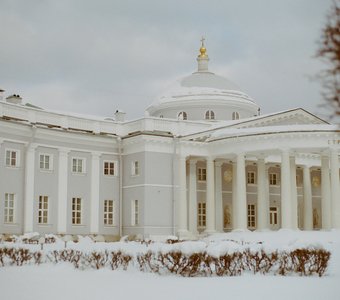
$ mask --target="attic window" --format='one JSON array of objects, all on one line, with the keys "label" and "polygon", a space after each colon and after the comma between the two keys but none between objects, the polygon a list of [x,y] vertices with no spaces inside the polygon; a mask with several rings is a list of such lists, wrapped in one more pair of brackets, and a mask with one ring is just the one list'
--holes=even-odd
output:
[{"label": "attic window", "polygon": [[237,112],[233,112],[232,115],[232,120],[238,120],[240,117],[239,113]]},{"label": "attic window", "polygon": [[183,111],[178,114],[178,119],[181,120],[187,120],[187,113]]},{"label": "attic window", "polygon": [[214,120],[215,118],[215,116],[214,111],[210,110],[206,111],[205,115],[205,119],[208,120]]}]

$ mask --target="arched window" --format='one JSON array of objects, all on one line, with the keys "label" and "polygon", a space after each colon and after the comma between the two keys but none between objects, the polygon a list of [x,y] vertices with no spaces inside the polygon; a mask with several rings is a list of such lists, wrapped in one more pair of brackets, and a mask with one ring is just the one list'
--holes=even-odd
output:
[{"label": "arched window", "polygon": [[164,118],[164,116],[162,115],[160,115],[159,118]]},{"label": "arched window", "polygon": [[187,113],[183,111],[178,114],[178,119],[181,120],[187,120]]},{"label": "arched window", "polygon": [[232,120],[238,120],[240,117],[239,113],[237,112],[233,112],[232,115]]},{"label": "arched window", "polygon": [[214,111],[210,110],[206,111],[205,115],[205,119],[207,120],[211,120],[215,119],[215,116]]}]

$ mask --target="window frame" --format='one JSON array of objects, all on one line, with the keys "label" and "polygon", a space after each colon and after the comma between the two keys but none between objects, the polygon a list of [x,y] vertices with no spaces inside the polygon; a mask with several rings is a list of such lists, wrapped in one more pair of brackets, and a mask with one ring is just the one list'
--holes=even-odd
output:
[{"label": "window frame", "polygon": [[180,111],[177,115],[178,120],[188,120],[188,116],[187,112],[183,111]]},{"label": "window frame", "polygon": [[[18,168],[20,165],[20,150],[17,149],[7,148],[5,150],[5,156],[4,163],[5,161],[5,166],[9,168]],[[15,159],[14,157],[15,163],[16,164],[12,165],[13,156],[12,158],[12,153],[15,153]],[[9,152],[11,153],[9,158],[7,157],[7,153]],[[9,165],[7,162],[9,159]]]},{"label": "window frame", "polygon": [[233,111],[232,114],[232,120],[239,120],[240,119],[240,115],[239,112],[235,111]]},{"label": "window frame", "polygon": [[[104,160],[103,163],[103,175],[106,176],[117,176],[117,161],[109,160]],[[110,174],[111,172],[110,173],[111,167],[110,169],[110,164],[113,164],[113,169],[112,167],[113,173],[114,174]],[[106,168],[105,168],[105,164],[108,164],[108,168]],[[105,172],[105,170],[107,169],[108,173],[107,175]]]},{"label": "window frame", "polygon": [[[45,195],[39,195],[38,202],[38,224],[40,225],[44,225],[48,224],[49,218],[49,197]],[[45,201],[46,200],[47,205],[47,208],[44,207]],[[44,222],[44,218],[46,218],[46,222]],[[40,204],[42,204],[42,207],[40,207]]]},{"label": "window frame", "polygon": [[131,162],[131,176],[139,176],[140,174],[140,164],[138,160],[135,160]]},{"label": "window frame", "polygon": [[[52,171],[53,169],[53,154],[40,152],[38,157],[39,159],[39,170],[42,171]],[[42,155],[44,157],[49,157],[48,168],[45,168],[46,163],[45,159],[43,162],[41,160]],[[41,166],[42,162],[43,163],[43,169]]]},{"label": "window frame", "polygon": [[206,202],[198,202],[197,205],[197,224],[199,228],[205,228],[206,226]]},{"label": "window frame", "polygon": [[198,167],[197,170],[197,180],[200,182],[206,182],[207,176],[207,169],[202,167]]},{"label": "window frame", "polygon": [[[103,211],[104,215],[103,216],[103,222],[105,227],[112,227],[116,225],[115,222],[115,216],[116,210],[115,205],[116,207],[116,203],[114,200],[110,199],[105,199],[103,205]],[[111,205],[107,205],[110,204],[111,202]],[[110,209],[111,207],[111,211]],[[111,220],[111,224],[110,222]]]},{"label": "window frame", "polygon": [[247,228],[252,229],[256,229],[257,218],[256,211],[256,204],[247,204]]},{"label": "window frame", "polygon": [[[82,225],[83,222],[82,217],[82,208],[83,210],[82,203],[82,198],[80,197],[72,197],[71,208],[71,215],[72,219],[71,220],[71,225],[74,226]],[[80,208],[78,210],[78,204]]]},{"label": "window frame", "polygon": [[138,226],[140,221],[139,207],[140,207],[138,198],[131,201],[131,225],[134,226]]},{"label": "window frame", "polygon": [[[71,173],[74,174],[86,174],[86,158],[82,157],[76,157],[76,156],[71,158]],[[77,170],[79,169],[79,166],[77,162],[80,162],[78,161],[82,161],[82,166],[81,171]],[[74,160],[76,160],[76,164],[74,165]],[[74,166],[76,167],[75,169],[74,171]]]},{"label": "window frame", "polygon": [[215,120],[215,114],[213,110],[207,110],[205,113],[205,120]]},{"label": "window frame", "polygon": [[256,179],[256,172],[254,171],[247,171],[247,185],[255,185],[257,184]]},{"label": "window frame", "polygon": [[[277,186],[279,185],[278,178],[278,173],[272,172],[273,173],[269,173],[269,186]],[[275,175],[275,179],[274,177]]]},{"label": "window frame", "polygon": [[[4,200],[4,213],[3,220],[4,224],[15,224],[16,222],[16,194],[14,193],[5,193]],[[10,216],[9,211],[12,210],[12,221],[9,220]],[[9,203],[10,199],[13,203],[13,206],[11,207],[10,208]],[[5,197],[11,195],[14,197],[11,199]],[[6,204],[7,201],[7,206]]]}]

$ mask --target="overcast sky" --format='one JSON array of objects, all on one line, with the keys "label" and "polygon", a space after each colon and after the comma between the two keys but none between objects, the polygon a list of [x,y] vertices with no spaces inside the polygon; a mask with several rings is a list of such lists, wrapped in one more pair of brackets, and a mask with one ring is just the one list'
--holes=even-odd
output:
[{"label": "overcast sky", "polygon": [[7,90],[5,96],[15,93],[21,95],[25,101],[49,109],[112,117],[116,109],[125,110],[128,119],[143,117],[145,108],[173,81],[196,70],[196,60],[202,34],[206,37],[206,46],[210,61],[210,70],[235,82],[261,106],[263,114],[297,107],[301,107],[318,114],[318,104],[322,103],[320,82],[312,79],[325,65],[314,57],[326,14],[331,4],[331,0],[191,0],[154,1],[102,0],[0,0],[0,88]]}]

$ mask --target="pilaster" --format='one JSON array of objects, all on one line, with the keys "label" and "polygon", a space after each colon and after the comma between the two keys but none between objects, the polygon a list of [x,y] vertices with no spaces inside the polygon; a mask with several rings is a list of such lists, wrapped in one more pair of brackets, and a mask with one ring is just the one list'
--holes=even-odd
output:
[{"label": "pilaster", "polygon": [[281,154],[281,212],[282,224],[282,228],[287,229],[291,229],[292,227],[292,218],[291,195],[291,172],[289,152],[288,150],[284,149]]},{"label": "pilaster", "polygon": [[188,229],[187,219],[188,210],[187,212],[188,204],[187,206],[186,177],[186,160],[185,156],[181,156],[178,158],[179,168],[179,182],[178,213],[178,234],[180,238],[187,237],[188,235]]},{"label": "pilaster", "polygon": [[216,223],[216,230],[219,232],[223,232],[223,208],[222,187],[222,174],[221,170],[223,163],[223,161],[218,161],[216,162],[215,163],[215,201],[216,205],[215,209]]},{"label": "pilaster", "polygon": [[234,230],[247,230],[247,210],[246,187],[245,164],[245,157],[244,153],[238,153],[236,160],[237,163],[236,168],[236,180],[237,178],[236,188],[235,215],[236,219],[234,223],[235,225]]},{"label": "pilaster", "polygon": [[196,177],[197,171],[196,167],[197,163],[197,160],[193,159],[192,158],[189,162],[189,230],[192,234],[196,235],[198,233],[197,230],[197,175]]},{"label": "pilaster", "polygon": [[100,180],[100,154],[93,151],[92,155],[91,176],[91,205],[90,226],[90,232],[93,234],[98,234],[99,230],[99,202]]},{"label": "pilaster", "polygon": [[257,230],[261,231],[262,230],[268,230],[269,228],[269,190],[267,190],[268,185],[266,181],[268,178],[268,171],[266,167],[264,158],[259,158],[257,164],[257,179],[258,177],[257,186],[258,190],[257,195]]},{"label": "pilaster", "polygon": [[303,207],[304,215],[304,229],[307,230],[313,230],[313,219],[312,198],[312,191],[311,184],[310,167],[306,165],[303,168],[303,183],[304,203]]},{"label": "pilaster", "polygon": [[59,151],[58,175],[58,207],[57,230],[58,234],[65,234],[67,231],[67,217],[68,183],[68,155],[69,151],[68,149],[60,148]]},{"label": "pilaster", "polygon": [[323,154],[321,157],[321,192],[322,200],[321,198],[322,214],[322,229],[328,230],[331,229],[332,224],[331,219],[331,195],[330,186],[329,165],[329,158],[328,156]]},{"label": "pilaster", "polygon": [[207,178],[206,183],[207,184],[206,191],[206,228],[205,232],[207,233],[211,233],[216,232],[215,223],[216,223],[215,218],[215,193],[214,188],[215,190],[214,175],[214,162],[213,158],[209,157],[208,157],[206,161],[206,173]]}]

